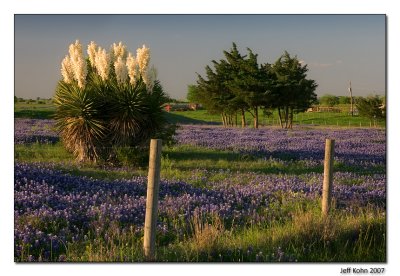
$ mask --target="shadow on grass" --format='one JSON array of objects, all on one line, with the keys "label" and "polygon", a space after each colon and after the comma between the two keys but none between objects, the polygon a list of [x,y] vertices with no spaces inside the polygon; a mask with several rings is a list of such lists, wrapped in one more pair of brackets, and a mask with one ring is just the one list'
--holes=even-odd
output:
[{"label": "shadow on grass", "polygon": [[297,175],[311,173],[311,172],[322,173],[323,169],[322,165],[313,167],[305,167],[300,163],[295,163],[287,165],[276,161],[262,160],[250,154],[222,151],[217,152],[215,151],[210,152],[206,151],[191,150],[180,151],[178,152],[165,150],[164,153],[169,159],[178,162],[173,166],[177,169],[184,171],[189,171],[201,168],[201,169],[220,170],[228,170],[242,172],[250,172],[268,174],[295,174]]},{"label": "shadow on grass", "polygon": [[223,151],[205,151],[185,149],[184,151],[176,151],[164,150],[164,152],[170,159],[182,161],[189,160],[212,160],[216,161],[220,160],[233,161],[240,160],[240,155],[239,153]]},{"label": "shadow on grass", "polygon": [[[230,171],[238,172],[243,173],[269,174],[301,175],[311,173],[318,173],[323,174],[323,167],[321,166],[316,167],[312,168],[302,168],[294,166],[292,167],[277,167],[273,166],[257,167],[252,167],[252,163],[248,163],[248,166],[241,166],[239,167],[233,166],[229,168]],[[177,166],[178,169],[184,171],[192,171],[199,168],[194,164],[192,165],[187,165]],[[220,170],[229,169],[225,167],[216,165],[211,167],[203,167],[207,169]]]},{"label": "shadow on grass", "polygon": [[[244,153],[225,151],[205,150],[201,148],[185,148],[178,151],[165,149],[164,153],[170,160],[175,161],[174,167],[179,170],[188,171],[197,169],[220,170],[227,170],[243,172],[250,172],[268,174],[291,174],[298,175],[312,173],[323,173],[323,164],[315,164],[312,166],[306,165],[307,161],[295,157],[299,155],[287,153],[278,152],[271,155],[272,159],[265,159],[250,153]],[[367,170],[362,166],[351,165],[346,165],[338,161],[334,166],[334,172],[350,172],[365,175],[370,175],[378,173],[385,173],[385,167],[378,166]],[[318,159],[323,159],[323,157]]]},{"label": "shadow on grass", "polygon": [[174,113],[169,113],[165,112],[165,114],[166,118],[169,123],[182,124],[192,124],[211,125],[219,125],[222,123],[217,122],[213,122],[196,119],[187,117],[183,115],[181,115]]}]

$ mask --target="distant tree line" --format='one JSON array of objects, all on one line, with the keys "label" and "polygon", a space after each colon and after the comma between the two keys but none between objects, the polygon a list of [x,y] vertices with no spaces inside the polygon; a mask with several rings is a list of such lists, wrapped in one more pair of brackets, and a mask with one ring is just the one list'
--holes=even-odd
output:
[{"label": "distant tree line", "polygon": [[364,97],[366,98],[361,97],[357,99],[356,104],[360,117],[361,116],[376,120],[382,121],[386,120],[386,97],[384,97],[376,95],[370,95],[372,96]]},{"label": "distant tree line", "polygon": [[223,51],[225,58],[218,61],[212,60],[212,66],[207,65],[205,76],[198,75],[197,84],[189,86],[188,101],[201,103],[210,113],[220,114],[224,126],[232,126],[239,113],[242,127],[246,126],[245,113],[250,113],[253,119],[254,129],[259,127],[259,110],[263,110],[265,114],[270,114],[272,110],[277,109],[281,128],[292,128],[293,114],[303,112],[318,100],[315,91],[317,85],[315,81],[307,78],[308,65],[303,65],[297,58],[291,56],[287,51],[272,64],[259,64],[257,59],[258,55],[247,47],[247,55],[243,55],[239,52],[234,42],[230,51]]},{"label": "distant tree line", "polygon": [[[320,105],[329,106],[333,106],[341,104],[350,104],[350,96],[337,96],[329,94],[325,94],[317,99],[317,100]],[[353,103],[357,103],[360,99],[371,97],[371,96],[364,97],[360,96],[356,96],[354,97],[353,98]],[[376,96],[381,98],[381,101],[385,101],[384,96],[377,96],[379,95]]]},{"label": "distant tree line", "polygon": [[19,103],[17,102],[24,103],[29,103],[27,104],[33,103],[42,104],[51,103],[52,101],[52,99],[51,98],[47,99],[39,97],[36,98],[36,100],[30,99],[25,99],[21,97],[14,96],[14,103]]}]

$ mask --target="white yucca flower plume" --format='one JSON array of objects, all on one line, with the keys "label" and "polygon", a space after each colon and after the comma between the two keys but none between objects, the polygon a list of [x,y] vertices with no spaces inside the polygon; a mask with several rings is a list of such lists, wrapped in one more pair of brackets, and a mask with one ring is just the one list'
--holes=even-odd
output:
[{"label": "white yucca flower plume", "polygon": [[72,82],[74,78],[71,66],[71,62],[69,57],[70,56],[66,55],[62,62],[61,73],[63,77],[65,83],[70,83]]},{"label": "white yucca flower plume", "polygon": [[114,67],[118,83],[125,83],[128,77],[128,70],[126,64],[122,58],[122,57],[119,56],[117,59],[118,60],[114,62]]},{"label": "white yucca flower plume", "polygon": [[82,46],[79,41],[80,40],[76,40],[75,44],[71,44],[69,47],[69,55],[70,66],[72,70],[74,78],[78,83],[78,87],[83,88],[85,85],[87,70],[86,63],[84,58],[82,50]]},{"label": "white yucca flower plume", "polygon": [[148,47],[147,49],[145,45],[143,45],[143,47],[137,49],[137,61],[140,73],[142,76],[143,78],[145,74],[146,75],[148,67],[150,60],[150,51]]},{"label": "white yucca flower plume", "polygon": [[121,58],[124,59],[126,58],[126,46],[122,44],[121,40],[118,44],[114,43],[113,42],[112,49],[112,61],[117,61],[120,56]]},{"label": "white yucca flower plume", "polygon": [[127,58],[126,65],[128,70],[128,74],[130,79],[130,83],[133,85],[135,85],[137,79],[138,73],[137,62],[133,54],[131,53],[129,53]]},{"label": "white yucca flower plume", "polygon": [[70,44],[69,47],[69,53],[71,58],[75,55],[79,53],[82,53],[82,46],[79,41],[80,40],[76,40],[74,44]]},{"label": "white yucca flower plume", "polygon": [[95,67],[98,73],[102,79],[104,81],[108,79],[110,67],[110,59],[109,55],[106,52],[106,50],[99,47],[97,52],[95,56]]},{"label": "white yucca flower plume", "polygon": [[150,70],[146,71],[144,75],[142,75],[143,81],[146,85],[147,91],[151,92],[153,89],[155,80],[157,79],[157,71],[155,67],[153,65]]},{"label": "white yucca flower plume", "polygon": [[97,50],[97,44],[93,41],[92,40],[88,46],[87,52],[89,57],[89,61],[90,61],[92,67],[95,67],[95,63]]}]

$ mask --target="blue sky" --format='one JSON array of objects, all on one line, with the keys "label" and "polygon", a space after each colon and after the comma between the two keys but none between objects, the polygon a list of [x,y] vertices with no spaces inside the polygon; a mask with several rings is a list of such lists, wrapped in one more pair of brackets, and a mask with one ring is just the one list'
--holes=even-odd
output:
[{"label": "blue sky", "polygon": [[223,50],[230,50],[233,41],[238,45],[240,51],[245,54],[247,46],[258,54],[260,63],[273,62],[286,50],[308,64],[309,70],[308,76],[316,81],[319,85],[316,92],[319,96],[324,94],[347,95],[348,81],[352,81],[354,95],[385,94],[385,39],[386,17],[382,15],[15,15],[15,96],[27,98],[52,97],[57,82],[60,78],[60,62],[67,53],[69,44],[79,38],[85,49],[91,40],[108,49],[112,43],[121,41],[133,52],[144,43],[151,49],[151,63],[158,69],[158,76],[166,92],[171,96],[178,99],[185,98],[188,85],[196,83],[197,73],[204,74],[205,65],[211,64],[211,60],[223,58]]}]

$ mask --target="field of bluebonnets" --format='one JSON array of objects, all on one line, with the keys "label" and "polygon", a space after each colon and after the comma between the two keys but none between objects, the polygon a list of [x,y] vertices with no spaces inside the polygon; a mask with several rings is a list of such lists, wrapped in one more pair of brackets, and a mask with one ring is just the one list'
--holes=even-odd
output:
[{"label": "field of bluebonnets", "polygon": [[[295,126],[292,131],[269,127],[257,129],[226,128],[206,125],[181,125],[177,132],[176,145],[163,148],[156,255],[156,261],[201,262],[285,262],[364,261],[385,262],[386,256],[386,134],[384,129],[370,128],[316,128]],[[147,171],[145,167],[137,168],[124,164],[117,165],[103,164],[93,165],[73,162],[73,158],[64,151],[57,134],[53,129],[53,120],[15,119],[15,144],[14,221],[15,261],[97,261],[140,262],[144,260],[142,249],[146,194]],[[336,139],[333,189],[334,207],[328,219],[320,215],[323,172],[324,144],[326,138]]]}]

